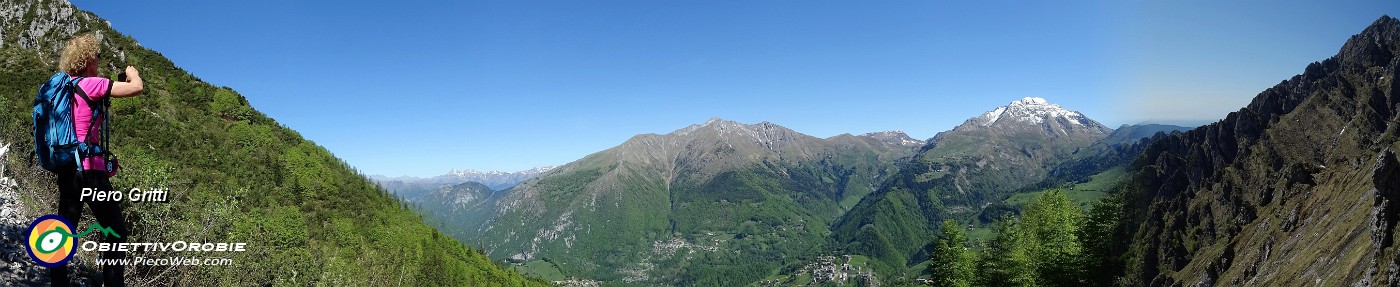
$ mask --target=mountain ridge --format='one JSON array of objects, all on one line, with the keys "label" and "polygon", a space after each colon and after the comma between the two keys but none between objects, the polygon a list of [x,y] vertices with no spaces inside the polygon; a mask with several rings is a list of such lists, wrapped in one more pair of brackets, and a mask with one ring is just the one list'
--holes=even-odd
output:
[{"label": "mountain ridge", "polygon": [[1393,150],[1400,149],[1396,123],[1400,121],[1400,92],[1393,83],[1400,60],[1400,21],[1384,15],[1360,33],[1349,38],[1335,56],[1307,65],[1303,72],[1259,93],[1249,104],[1214,123],[1183,133],[1175,133],[1150,145],[1134,164],[1136,174],[1126,190],[1126,215],[1121,226],[1132,245],[1125,246],[1128,265],[1122,282],[1138,285],[1213,284],[1248,285],[1400,285],[1394,246],[1396,215],[1393,184],[1400,176],[1393,172]]},{"label": "mountain ridge", "polygon": [[[782,266],[802,262],[798,257],[784,260],[754,260],[752,256],[784,256],[788,254],[804,254],[822,244],[826,225],[847,207],[879,186],[879,182],[897,169],[895,163],[919,147],[901,134],[842,135],[825,139],[814,137],[768,122],[746,124],[715,118],[701,124],[690,125],[666,134],[639,134],[620,144],[559,167],[547,175],[523,182],[505,193],[493,211],[495,215],[478,235],[464,240],[484,243],[492,256],[526,263],[547,258],[571,274],[590,274],[599,280],[672,285],[722,285],[747,284]],[[678,248],[711,255],[701,258],[675,253]],[[719,264],[714,260],[743,260],[743,265]],[[717,255],[718,250],[737,250],[733,255]],[[756,249],[759,245],[770,246],[769,250]]]},{"label": "mountain ridge", "polygon": [[832,238],[836,249],[852,254],[871,256],[877,273],[908,278],[904,273],[905,267],[926,256],[923,244],[935,235],[935,224],[946,218],[972,218],[991,202],[999,201],[1012,192],[1044,181],[1056,166],[1089,155],[1080,151],[1107,137],[1112,130],[1078,112],[1068,110],[1040,98],[1027,97],[970,118],[955,128],[937,134],[895,175],[877,191],[862,200],[834,224]]},{"label": "mountain ridge", "polygon": [[999,120],[1006,118],[1010,121],[1027,122],[1034,124],[1039,124],[1044,122],[1061,120],[1078,125],[1089,125],[1090,120],[1081,113],[1065,109],[1059,105],[1050,103],[1043,98],[1035,97],[1027,97],[1012,102],[1006,106],[1002,106],[966,121],[983,126],[989,126],[997,124]]},{"label": "mountain ridge", "polygon": [[420,177],[406,176],[390,177],[382,175],[372,175],[368,177],[393,192],[398,193],[407,193],[411,194],[446,185],[454,185],[469,182],[475,182],[483,184],[493,189],[500,190],[506,189],[519,183],[554,169],[557,166],[544,166],[514,172],[492,171],[480,171],[468,169],[464,170],[452,169],[445,174],[429,177]]},{"label": "mountain ridge", "polygon": [[[556,168],[548,175],[529,180],[505,192],[478,234],[469,234],[463,241],[484,243],[487,253],[523,264],[546,260],[567,274],[592,274],[596,280],[664,284],[746,284],[760,278],[742,274],[784,266],[803,266],[824,244],[829,224],[840,228],[842,222],[890,178],[901,176],[900,166],[929,150],[944,151],[937,143],[917,140],[897,131],[815,138],[767,121],[749,125],[713,117],[704,123],[689,125],[665,134],[639,134],[618,145]],[[959,133],[973,133],[985,137],[1001,138],[998,143],[1027,142],[1006,140],[1006,135],[1040,134],[1061,145],[1036,146],[1028,151],[1039,158],[1030,165],[1042,178],[1054,161],[1107,136],[1110,129],[1076,112],[1066,110],[1042,100],[1024,99],[1018,103],[1041,106],[1041,120],[1015,120],[1010,115],[1004,123],[984,126],[976,124],[944,133],[934,141],[955,142]],[[716,268],[708,260],[670,254],[679,245],[706,254],[720,250],[746,250],[748,242],[764,242],[780,249],[810,250],[785,254],[796,257],[772,263]],[[938,202],[918,208],[923,215],[901,216],[905,219],[939,217]],[[750,205],[790,214],[777,217],[748,212]],[[700,276],[689,269],[709,270],[721,276]],[[977,189],[964,180],[948,185]],[[878,257],[897,257],[891,254],[866,254]],[[1040,177],[1030,177],[1026,184],[1039,181]],[[599,241],[610,243],[606,247],[595,246]],[[911,238],[921,238],[914,233],[904,233]]]}]

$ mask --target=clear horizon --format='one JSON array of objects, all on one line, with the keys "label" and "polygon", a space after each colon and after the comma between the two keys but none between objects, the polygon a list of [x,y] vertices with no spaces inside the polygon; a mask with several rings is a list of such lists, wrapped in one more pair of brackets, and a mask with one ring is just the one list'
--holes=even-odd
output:
[{"label": "clear horizon", "polygon": [[[572,2],[527,1],[442,3],[427,1],[368,3],[300,1],[118,3],[105,1],[73,1],[205,81],[238,90],[254,107],[326,148],[367,175],[432,177],[451,170],[514,171],[561,165],[619,144],[636,134],[663,134],[716,117],[748,124],[767,121],[816,137],[898,130],[922,140],[996,107],[1024,97],[1041,97],[1112,127],[1146,121],[1179,124],[1209,123],[1243,106],[1259,92],[1302,71],[1307,64],[1333,56],[1345,41],[1384,14],[1400,15],[1400,3],[1373,1],[1334,3],[1252,1],[1223,3],[1200,1],[1161,3],[1030,3],[1014,5],[904,1],[872,3],[816,2],[743,2],[661,3],[624,1]],[[424,143],[442,143],[451,153],[421,151]]]}]

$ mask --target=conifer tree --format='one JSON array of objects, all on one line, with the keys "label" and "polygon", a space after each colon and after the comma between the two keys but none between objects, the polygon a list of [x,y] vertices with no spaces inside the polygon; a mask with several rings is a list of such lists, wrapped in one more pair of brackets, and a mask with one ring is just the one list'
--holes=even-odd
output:
[{"label": "conifer tree", "polygon": [[933,286],[964,287],[971,286],[975,277],[975,257],[973,251],[967,248],[967,239],[963,229],[959,227],[958,223],[950,219],[944,221],[940,238],[935,242],[931,262],[928,268],[933,277]]}]

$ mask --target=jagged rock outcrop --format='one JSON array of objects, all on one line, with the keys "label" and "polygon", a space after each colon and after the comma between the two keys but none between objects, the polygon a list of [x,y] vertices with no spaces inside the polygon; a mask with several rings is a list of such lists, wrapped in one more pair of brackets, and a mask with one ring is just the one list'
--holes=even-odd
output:
[{"label": "jagged rock outcrop", "polygon": [[[1400,217],[1399,210],[1396,205],[1400,203],[1400,164],[1397,160],[1394,152],[1388,149],[1383,151],[1377,156],[1375,164],[1372,170],[1372,179],[1373,187],[1371,191],[1373,198],[1372,216],[1370,226],[1371,248],[1370,252],[1376,254],[1382,254],[1388,247],[1392,246],[1394,241],[1392,236],[1396,222]],[[1374,258],[1367,270],[1366,276],[1354,285],[1365,286],[1370,286],[1377,277],[1379,270],[1383,265]],[[1387,270],[1387,282],[1383,285],[1396,286],[1400,281],[1400,276],[1396,276],[1400,268],[1400,258],[1395,258]]]},{"label": "jagged rock outcrop", "polygon": [[[66,0],[48,0],[46,1],[0,1],[0,32],[8,30],[11,25],[23,27],[17,35],[11,35],[19,38],[14,40],[22,49],[37,49],[41,47],[49,47],[53,49],[62,46],[49,43],[59,38],[66,38],[49,36],[50,34],[65,35],[71,35],[79,31],[82,27],[81,23],[89,20],[91,16],[86,13],[81,13]],[[49,52],[57,52],[56,49]]]},{"label": "jagged rock outcrop", "polygon": [[1387,150],[1400,147],[1397,143],[1397,87],[1391,84],[1400,66],[1400,21],[1384,16],[1361,33],[1350,38],[1335,57],[1308,65],[1304,72],[1260,93],[1250,104],[1215,123],[1161,139],[1148,146],[1133,166],[1136,174],[1129,186],[1129,230],[1136,230],[1125,281],[1134,285],[1171,286],[1196,284],[1262,286],[1297,285],[1393,285],[1393,276],[1375,270],[1394,270],[1394,167],[1394,155]]},{"label": "jagged rock outcrop", "polygon": [[1393,240],[1389,235],[1393,233],[1395,224],[1400,213],[1397,213],[1397,204],[1400,204],[1400,162],[1396,161],[1395,153],[1390,150],[1385,150],[1377,157],[1375,166],[1372,171],[1372,180],[1374,186],[1372,190],[1373,198],[1373,214],[1371,231],[1372,241],[1377,250],[1383,249],[1393,244]]},{"label": "jagged rock outcrop", "polygon": [[[95,22],[101,19],[90,13],[78,9],[66,0],[0,0],[0,48],[9,43],[16,44],[23,50],[39,52],[40,54],[53,55],[60,52],[62,41],[66,41],[67,37],[85,29],[91,29],[93,24],[111,26],[108,21]],[[107,69],[116,69],[118,63],[123,63],[126,59],[126,52],[106,38],[106,31],[98,29],[93,31],[97,33],[105,51],[111,51],[116,61],[106,61]],[[6,32],[16,32],[11,35]]]}]

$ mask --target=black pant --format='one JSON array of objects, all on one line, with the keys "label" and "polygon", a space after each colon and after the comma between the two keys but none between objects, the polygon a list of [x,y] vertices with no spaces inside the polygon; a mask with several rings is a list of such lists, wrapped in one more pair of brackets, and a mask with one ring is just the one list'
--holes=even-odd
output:
[{"label": "black pant", "polygon": [[[112,243],[124,243],[129,235],[122,212],[122,208],[119,201],[80,201],[80,194],[83,188],[94,188],[101,191],[113,191],[112,185],[106,175],[99,171],[86,171],[82,177],[76,176],[77,171],[71,171],[58,173],[57,184],[60,188],[58,214],[73,223],[74,233],[83,232],[87,226],[79,223],[82,212],[82,203],[86,202],[93,212],[95,219],[104,227],[110,228],[118,234],[120,238],[105,236],[103,242]],[[120,265],[102,265],[104,286],[124,286],[123,278],[124,266]],[[68,269],[67,265],[50,269],[50,275],[53,286],[67,286],[69,282],[67,277]],[[119,260],[126,258],[125,252],[113,251],[102,252],[102,258]]]}]

